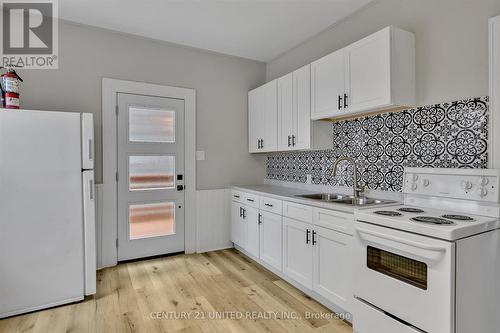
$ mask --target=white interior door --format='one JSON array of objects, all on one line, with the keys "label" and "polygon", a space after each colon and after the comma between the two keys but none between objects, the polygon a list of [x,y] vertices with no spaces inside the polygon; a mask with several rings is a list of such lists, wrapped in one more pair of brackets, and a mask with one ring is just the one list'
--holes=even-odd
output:
[{"label": "white interior door", "polygon": [[177,99],[118,93],[117,98],[118,111],[117,124],[118,180],[117,184],[118,200],[118,261],[184,251],[184,145],[184,101]]}]

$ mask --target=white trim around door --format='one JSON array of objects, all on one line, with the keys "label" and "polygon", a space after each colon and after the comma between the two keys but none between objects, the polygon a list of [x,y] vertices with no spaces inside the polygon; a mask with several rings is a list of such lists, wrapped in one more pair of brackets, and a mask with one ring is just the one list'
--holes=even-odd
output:
[{"label": "white trim around door", "polygon": [[102,223],[102,236],[101,268],[117,265],[117,190],[116,186],[117,156],[117,136],[116,119],[117,93],[123,93],[181,99],[185,101],[185,229],[185,253],[192,253],[196,251],[197,238],[196,225],[196,163],[195,159],[196,139],[196,93],[194,89],[174,87],[140,82],[103,78],[102,83],[102,120],[103,154],[103,187],[102,212],[103,216]]}]

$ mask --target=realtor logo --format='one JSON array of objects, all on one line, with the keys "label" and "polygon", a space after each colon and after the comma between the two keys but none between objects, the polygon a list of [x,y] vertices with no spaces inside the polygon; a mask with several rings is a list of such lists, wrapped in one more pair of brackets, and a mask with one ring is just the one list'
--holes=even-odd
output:
[{"label": "realtor logo", "polygon": [[30,1],[12,0],[2,0],[1,5],[2,31],[1,36],[2,66],[17,66],[26,69],[34,68],[39,69],[58,69],[58,59],[57,55],[58,47],[57,0],[34,0]]}]

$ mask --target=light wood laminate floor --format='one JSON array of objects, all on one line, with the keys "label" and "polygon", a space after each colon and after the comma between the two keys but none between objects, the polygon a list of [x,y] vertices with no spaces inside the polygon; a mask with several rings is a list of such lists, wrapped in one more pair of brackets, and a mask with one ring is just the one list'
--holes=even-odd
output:
[{"label": "light wood laminate floor", "polygon": [[[107,332],[250,332],[319,332],[352,333],[351,327],[343,321],[332,317],[332,313],[327,309],[275,275],[233,249],[200,254],[178,255],[120,264],[98,272],[97,294],[81,302],[0,320],[0,332]],[[307,314],[323,315],[323,318],[306,318]]]}]

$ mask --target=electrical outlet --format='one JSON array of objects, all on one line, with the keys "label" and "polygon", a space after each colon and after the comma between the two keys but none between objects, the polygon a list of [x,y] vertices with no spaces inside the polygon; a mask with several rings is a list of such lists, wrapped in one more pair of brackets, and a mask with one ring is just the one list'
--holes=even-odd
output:
[{"label": "electrical outlet", "polygon": [[312,184],[312,176],[311,174],[307,174],[306,177],[306,184]]}]

